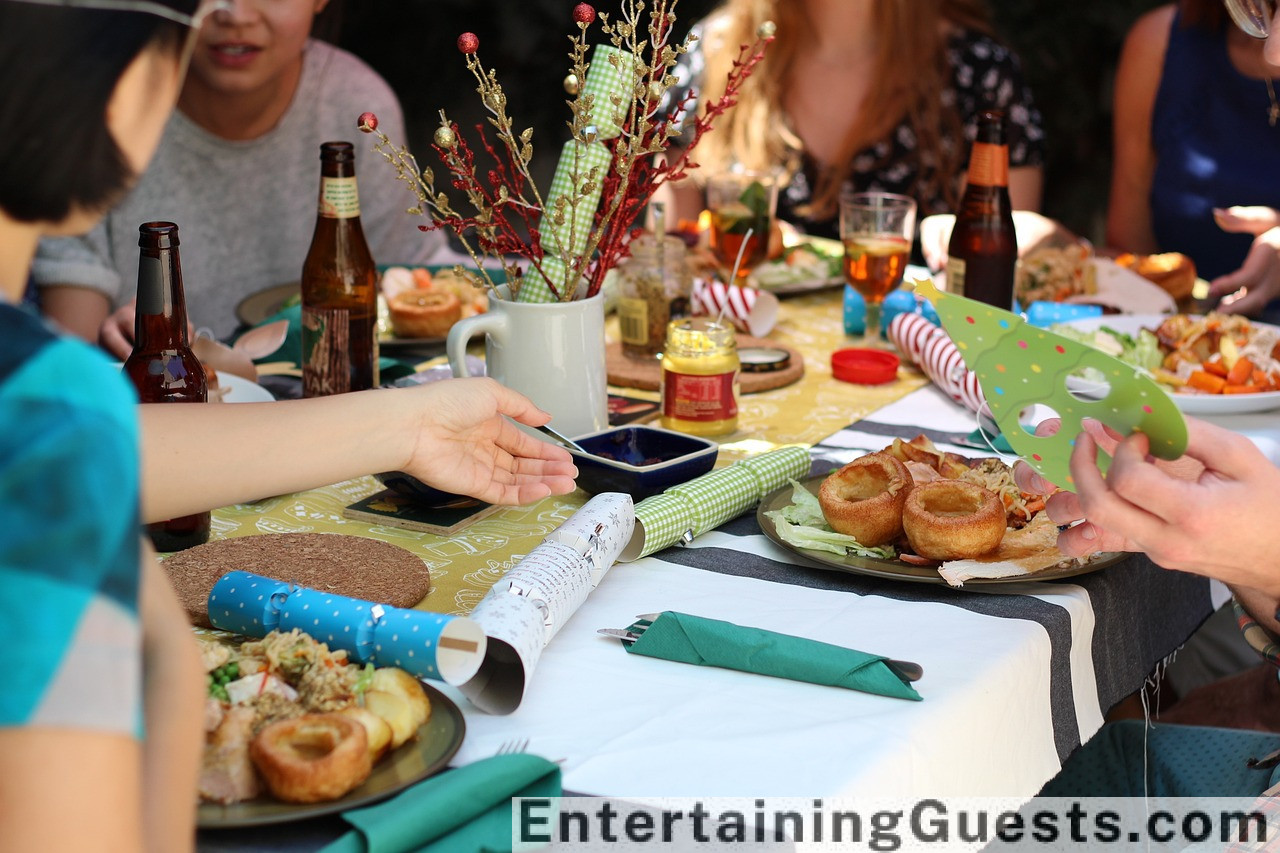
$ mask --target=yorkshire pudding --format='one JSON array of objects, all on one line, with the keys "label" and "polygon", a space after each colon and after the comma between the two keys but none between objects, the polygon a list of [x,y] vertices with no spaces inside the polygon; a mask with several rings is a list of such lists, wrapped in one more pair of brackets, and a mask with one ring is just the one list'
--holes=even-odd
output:
[{"label": "yorkshire pudding", "polygon": [[1000,544],[1006,530],[1006,515],[1000,501],[994,493],[974,483],[964,481],[944,479],[916,485],[906,499],[902,523],[909,543],[918,556],[944,561],[971,558],[994,551]]},{"label": "yorkshire pudding", "polygon": [[271,791],[278,799],[296,803],[312,803],[337,799],[364,781],[370,775],[372,763],[367,744],[366,731],[362,724],[351,717],[336,713],[305,715],[275,722],[263,728],[249,745],[250,758]]},{"label": "yorkshire pudding", "polygon": [[876,452],[858,458],[828,476],[820,487],[819,500],[825,518],[834,531],[855,537],[863,546],[879,546],[893,541],[903,534],[903,507],[912,486],[912,478],[901,461],[884,452]]},{"label": "yorkshire pudding", "polygon": [[400,338],[430,338],[446,336],[453,325],[462,315],[462,305],[458,295],[449,291],[426,291],[414,289],[400,292],[387,303],[394,332]]}]

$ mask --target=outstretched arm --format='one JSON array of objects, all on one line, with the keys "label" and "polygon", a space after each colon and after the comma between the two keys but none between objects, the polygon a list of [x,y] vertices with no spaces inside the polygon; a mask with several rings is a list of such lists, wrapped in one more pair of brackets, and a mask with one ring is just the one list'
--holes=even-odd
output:
[{"label": "outstretched arm", "polygon": [[142,405],[143,520],[156,521],[231,504],[311,488],[371,473],[401,469],[439,489],[502,504],[524,504],[572,490],[577,472],[567,451],[528,435],[506,418],[535,427],[551,419],[524,397],[487,378],[449,380],[405,389],[384,389],[280,403],[196,406]]}]

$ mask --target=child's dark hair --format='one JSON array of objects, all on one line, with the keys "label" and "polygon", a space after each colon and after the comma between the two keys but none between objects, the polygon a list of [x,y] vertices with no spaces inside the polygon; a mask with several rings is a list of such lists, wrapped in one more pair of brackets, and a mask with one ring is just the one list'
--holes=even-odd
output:
[{"label": "child's dark hair", "polygon": [[[107,11],[0,0],[0,80],[6,81],[0,107],[0,185],[0,209],[21,222],[62,221],[75,209],[103,210],[131,184],[134,174],[106,125],[107,104],[123,71],[152,42],[171,46],[176,58],[189,29],[155,15],[136,11]],[[189,14],[195,11],[196,0],[170,0],[165,4]]]}]

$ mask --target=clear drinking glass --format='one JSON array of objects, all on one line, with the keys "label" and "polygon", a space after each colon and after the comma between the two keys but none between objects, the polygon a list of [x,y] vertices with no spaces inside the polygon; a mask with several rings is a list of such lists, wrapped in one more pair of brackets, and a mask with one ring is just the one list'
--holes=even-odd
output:
[{"label": "clear drinking glass", "polygon": [[912,198],[903,195],[881,192],[844,192],[840,198],[840,233],[844,248],[844,270],[846,281],[863,296],[867,307],[865,332],[862,346],[880,347],[879,329],[881,305],[885,297],[901,284],[913,243],[917,205]]},{"label": "clear drinking glass", "polygon": [[[711,217],[710,247],[723,269],[726,283],[742,285],[751,271],[766,259],[770,232],[776,211],[779,177],[776,172],[756,171],[737,171],[717,174],[710,179],[707,186],[707,202]],[[738,261],[737,276],[731,280],[734,263]]]}]

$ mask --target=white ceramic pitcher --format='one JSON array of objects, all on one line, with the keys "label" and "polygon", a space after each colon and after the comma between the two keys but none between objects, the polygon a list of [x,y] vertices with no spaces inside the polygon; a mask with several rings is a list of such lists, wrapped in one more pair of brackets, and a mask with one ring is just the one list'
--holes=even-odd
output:
[{"label": "white ceramic pitcher", "polygon": [[523,303],[511,301],[505,284],[499,288],[503,299],[490,298],[488,312],[458,321],[449,332],[445,348],[454,377],[467,376],[466,349],[470,339],[484,333],[486,341],[486,374],[505,386],[523,394],[553,416],[550,426],[572,438],[607,428],[608,422],[603,295],[567,302],[545,303]]}]

